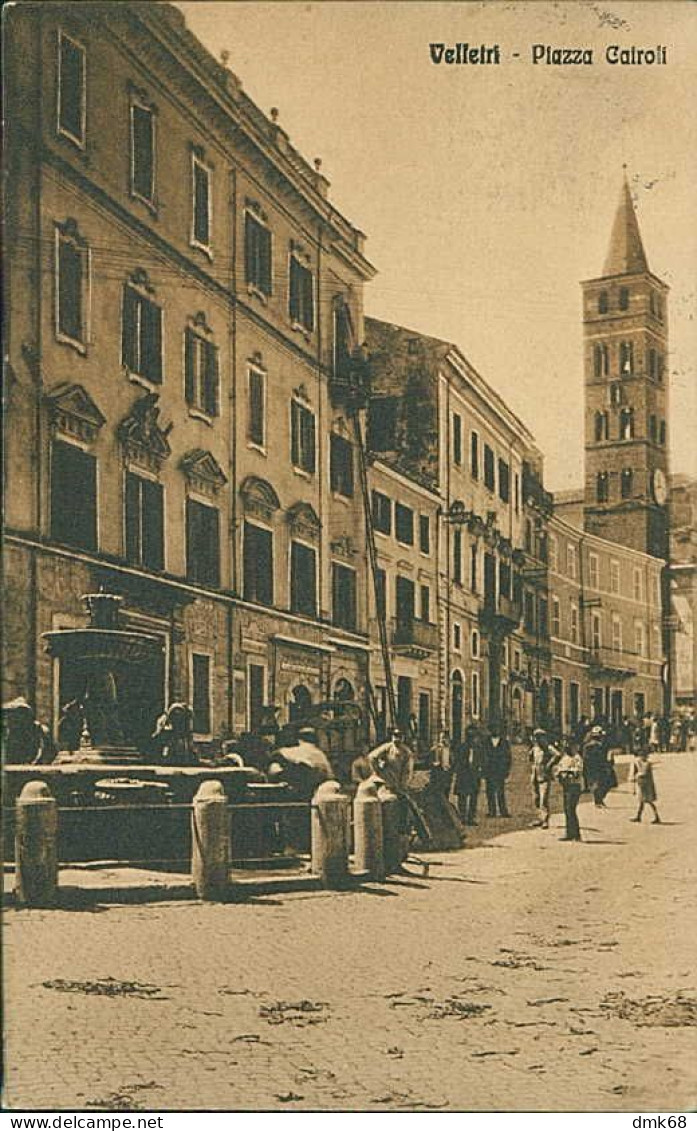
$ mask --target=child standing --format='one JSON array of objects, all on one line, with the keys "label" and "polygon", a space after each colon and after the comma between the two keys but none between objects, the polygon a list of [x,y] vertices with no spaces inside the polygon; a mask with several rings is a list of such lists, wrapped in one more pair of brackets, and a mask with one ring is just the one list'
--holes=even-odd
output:
[{"label": "child standing", "polygon": [[660,823],[660,818],[655,804],[657,797],[652,767],[648,753],[644,750],[638,752],[634,758],[632,770],[632,778],[639,795],[639,808],[636,816],[630,819],[634,822],[640,822],[645,804],[649,805],[654,814],[652,823]]}]

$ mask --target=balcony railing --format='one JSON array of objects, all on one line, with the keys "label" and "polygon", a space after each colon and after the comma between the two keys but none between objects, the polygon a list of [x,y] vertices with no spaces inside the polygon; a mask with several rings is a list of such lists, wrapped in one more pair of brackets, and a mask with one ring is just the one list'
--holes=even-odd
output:
[{"label": "balcony railing", "polygon": [[588,660],[590,668],[598,672],[612,673],[618,676],[628,676],[636,674],[638,657],[632,653],[606,646],[591,646],[588,650]]},{"label": "balcony railing", "polygon": [[404,648],[415,649],[426,652],[436,652],[438,648],[438,626],[415,619],[407,620],[398,619],[394,622],[392,630],[392,643],[395,648]]},{"label": "balcony railing", "polygon": [[480,611],[480,625],[484,631],[491,631],[510,632],[517,628],[521,619],[521,609],[520,604],[505,596],[500,596],[497,603],[490,597],[485,598],[484,606]]}]

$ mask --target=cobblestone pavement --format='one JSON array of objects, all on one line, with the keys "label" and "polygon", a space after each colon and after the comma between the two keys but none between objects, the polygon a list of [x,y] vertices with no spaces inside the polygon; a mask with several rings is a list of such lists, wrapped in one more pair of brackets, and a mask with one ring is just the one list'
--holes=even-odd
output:
[{"label": "cobblestone pavement", "polygon": [[655,769],[664,825],[630,824],[635,802],[626,785],[611,794],[607,811],[582,805],[583,843],[560,843],[560,817],[549,831],[525,829],[492,837],[477,848],[434,857],[429,877],[409,876],[364,891],[267,896],[237,906],[165,901],[149,905],[101,905],[86,911],[7,911],[5,925],[7,1064],[5,1103],[16,1109],[228,1109],[677,1111],[695,1106],[697,998],[693,966],[696,919],[691,893],[695,867],[695,755],[664,755]]}]

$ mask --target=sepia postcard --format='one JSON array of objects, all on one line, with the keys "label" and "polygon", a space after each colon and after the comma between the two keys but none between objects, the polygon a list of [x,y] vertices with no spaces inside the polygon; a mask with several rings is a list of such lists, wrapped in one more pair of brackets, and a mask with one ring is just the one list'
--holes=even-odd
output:
[{"label": "sepia postcard", "polygon": [[697,7],[677,0],[284,0],[18,0],[3,7],[4,179],[3,537],[2,606],[4,1127],[167,1129],[258,1113],[462,1113],[477,1126],[508,1124],[523,1113],[601,1113],[618,1126],[687,1128],[697,1083],[695,917],[697,706],[697,302]]}]

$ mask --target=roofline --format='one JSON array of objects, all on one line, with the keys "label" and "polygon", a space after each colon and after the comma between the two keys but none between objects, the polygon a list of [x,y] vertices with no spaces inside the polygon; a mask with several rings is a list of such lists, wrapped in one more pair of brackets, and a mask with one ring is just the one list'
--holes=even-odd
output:
[{"label": "roofline", "polygon": [[648,276],[662,288],[667,293],[671,287],[650,270],[645,270],[595,277],[581,281],[579,285],[583,287],[590,284],[611,281],[619,279],[628,279]]},{"label": "roofline", "polygon": [[417,338],[443,348],[444,353],[441,360],[451,364],[463,378],[471,384],[475,392],[485,397],[487,406],[494,409],[504,423],[521,437],[526,447],[536,449],[539,455],[543,455],[537,447],[534,435],[523,422],[506,404],[501,396],[478,372],[456,344],[409,328],[400,324],[391,322],[365,314],[365,324],[371,323],[393,329],[411,337]]},{"label": "roofline", "polygon": [[553,512],[550,521],[550,528],[554,522],[562,527],[564,531],[570,531],[580,540],[587,542],[594,546],[607,548],[610,552],[623,553],[657,565],[664,569],[668,564],[665,559],[644,553],[644,552],[628,546],[602,538],[589,532],[584,528],[574,526]]},{"label": "roofline", "polygon": [[[377,270],[363,254],[358,246],[365,237],[363,232],[352,224],[328,199],[319,186],[329,187],[329,182],[319,171],[315,171],[289,142],[288,135],[262,111],[243,89],[239,79],[215,58],[188,26],[182,12],[172,3],[143,4],[136,2],[123,5],[166,49],[184,54],[189,72],[236,126],[242,130],[257,149],[275,168],[341,241],[340,252],[367,281],[375,277]],[[262,124],[268,128],[269,137],[262,136]],[[120,5],[114,5],[114,14],[118,13]]]}]

